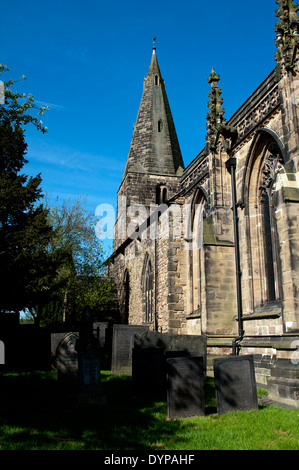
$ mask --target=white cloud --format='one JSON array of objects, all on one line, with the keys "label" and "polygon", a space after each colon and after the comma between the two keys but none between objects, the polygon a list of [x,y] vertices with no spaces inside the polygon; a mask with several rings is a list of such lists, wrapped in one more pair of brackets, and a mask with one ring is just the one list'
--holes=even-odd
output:
[{"label": "white cloud", "polygon": [[66,110],[67,108],[65,106],[48,102],[43,101],[39,100],[35,100],[35,103],[39,106],[45,107],[49,107],[50,110]]},{"label": "white cloud", "polygon": [[49,165],[61,167],[71,170],[78,170],[86,172],[94,172],[103,173],[103,171],[109,171],[117,174],[118,175],[122,173],[123,169],[119,162],[115,159],[101,155],[92,153],[84,152],[67,147],[59,146],[55,144],[47,143],[45,141],[39,142],[36,141],[29,143],[27,156],[30,161],[34,161]]}]

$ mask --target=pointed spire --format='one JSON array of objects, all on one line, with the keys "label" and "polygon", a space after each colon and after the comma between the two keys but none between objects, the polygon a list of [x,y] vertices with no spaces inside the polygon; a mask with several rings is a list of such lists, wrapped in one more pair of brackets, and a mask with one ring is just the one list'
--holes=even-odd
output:
[{"label": "pointed spire", "polygon": [[134,129],[124,175],[130,171],[140,173],[145,173],[159,175],[179,176],[182,173],[184,166],[179,144],[163,80],[158,63],[155,46],[154,46],[148,73],[144,80],[144,89]]},{"label": "pointed spire", "polygon": [[156,52],[156,44],[155,46],[156,41],[156,37],[154,37],[153,40],[152,56],[150,66],[148,72],[148,76],[158,74],[161,80],[162,80],[162,78],[160,70],[158,63]]},{"label": "pointed spire", "polygon": [[280,72],[283,67],[287,70],[292,70],[294,66],[295,51],[299,44],[299,19],[297,14],[299,9],[298,4],[290,0],[275,0],[279,7],[276,11],[276,16],[279,18],[275,28],[277,35],[275,41],[277,48],[277,52],[275,56]]}]

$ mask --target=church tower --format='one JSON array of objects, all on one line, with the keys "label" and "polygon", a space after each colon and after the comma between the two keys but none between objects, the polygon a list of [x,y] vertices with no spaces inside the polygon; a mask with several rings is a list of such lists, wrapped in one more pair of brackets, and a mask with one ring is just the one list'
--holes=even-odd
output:
[{"label": "church tower", "polygon": [[140,207],[139,220],[144,219],[150,215],[150,205],[164,203],[180,190],[180,178],[183,172],[184,165],[178,140],[162,76],[157,59],[156,48],[154,44],[149,70],[144,80],[144,88],[136,122],[133,128],[133,134],[127,159],[121,184],[118,193],[117,223],[115,229],[115,237],[114,249],[118,246],[130,235],[128,227],[132,218],[132,212],[128,213],[128,208],[134,206],[134,208]]}]

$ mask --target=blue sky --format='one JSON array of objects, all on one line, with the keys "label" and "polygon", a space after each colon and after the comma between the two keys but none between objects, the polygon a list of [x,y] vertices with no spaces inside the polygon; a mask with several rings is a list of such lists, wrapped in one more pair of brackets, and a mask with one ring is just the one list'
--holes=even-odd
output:
[{"label": "blue sky", "polygon": [[199,0],[161,0],[157,2],[110,0],[67,0],[44,2],[33,0],[4,2],[1,7],[1,62],[11,70],[1,79],[18,78],[25,74],[26,80],[18,83],[15,89],[34,94],[37,103],[49,105],[50,109],[42,119],[49,132],[43,136],[32,126],[26,130],[29,163],[25,169],[28,174],[42,173],[42,188],[54,198],[58,195],[62,199],[75,198],[79,195],[87,195],[88,207],[93,211],[98,204],[107,203],[116,206],[116,193],[120,184],[143,90],[143,79],[148,70],[152,52],[152,37],[156,36],[157,56],[166,87],[184,161],[186,167],[205,145],[207,103],[210,86],[207,82],[212,66],[220,76],[226,119],[230,117],[271,71],[274,67],[276,10],[278,6],[274,0],[253,0],[249,2],[234,0],[208,2]]}]

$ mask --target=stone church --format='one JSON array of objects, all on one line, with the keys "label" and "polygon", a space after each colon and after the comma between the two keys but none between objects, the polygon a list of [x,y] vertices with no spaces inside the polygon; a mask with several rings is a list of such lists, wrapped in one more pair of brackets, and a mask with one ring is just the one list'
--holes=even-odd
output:
[{"label": "stone church", "polygon": [[276,67],[265,79],[229,120],[225,120],[220,77],[213,69],[208,80],[210,84],[208,103],[206,145],[188,166],[184,165],[163,79],[154,47],[124,171],[117,197],[118,203],[114,237],[114,249],[107,270],[116,283],[123,323],[147,325],[152,329],[171,334],[206,335],[209,359],[225,354],[254,354],[257,382],[266,386],[271,396],[277,401],[298,407],[299,401],[299,139],[298,129],[299,109],[299,33],[298,5],[290,0],[277,0],[276,47]]}]

